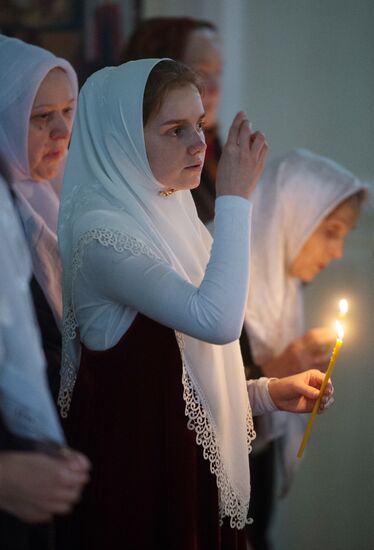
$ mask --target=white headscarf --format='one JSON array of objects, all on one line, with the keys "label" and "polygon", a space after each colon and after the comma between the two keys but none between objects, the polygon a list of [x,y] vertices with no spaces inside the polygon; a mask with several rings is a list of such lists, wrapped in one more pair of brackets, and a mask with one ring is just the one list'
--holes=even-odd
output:
[{"label": "white headscarf", "polygon": [[45,367],[45,360],[42,353],[40,339],[33,311],[29,287],[29,281],[31,273],[31,263],[20,223],[6,184],[0,176],[0,261],[2,267],[0,271],[0,411],[6,425],[12,433],[35,440],[48,440],[63,444],[64,438],[48,388]]},{"label": "white headscarf", "polygon": [[[74,276],[82,256],[84,246],[94,238],[105,246],[124,247],[134,254],[145,254],[156,257],[169,264],[182,276],[195,285],[200,285],[209,259],[211,238],[198,218],[190,191],[180,191],[166,198],[159,196],[158,191],[165,188],[153,177],[146,155],[142,118],[143,95],[149,73],[160,60],[148,59],[100,70],[86,82],[80,95],[78,112],[68,159],[63,186],[59,224],[59,242],[63,268],[63,288],[64,310],[62,389],[59,403],[67,409],[78,366],[79,339],[72,301]],[[184,397],[189,427],[195,430],[197,443],[203,446],[205,458],[209,460],[219,488],[221,517],[229,516],[232,526],[243,527],[246,519],[250,490],[248,459],[248,449],[254,436],[250,409],[243,372],[243,368],[238,342],[220,347],[177,333],[177,339],[182,352]]]},{"label": "white headscarf", "polygon": [[[256,363],[260,365],[283,351],[287,345],[304,334],[302,287],[301,281],[289,274],[290,265],[307,240],[325,217],[329,215],[341,202],[365,187],[350,172],[331,160],[301,149],[291,152],[269,164],[266,168],[259,184],[251,197],[253,204],[251,256],[251,283],[245,319],[245,328],[250,337],[251,350]],[[282,440],[283,450],[283,490],[288,486],[296,463],[296,454],[304,426],[305,416],[286,413],[272,413],[272,437],[286,432],[287,441]]]},{"label": "white headscarf", "polygon": [[77,97],[78,87],[76,74],[70,63],[41,48],[26,43],[20,40],[0,35],[0,74],[1,78],[0,95],[0,152],[7,162],[11,172],[14,190],[18,200],[17,206],[24,226],[25,234],[32,260],[34,274],[51,308],[58,325],[61,325],[62,312],[60,275],[61,269],[57,245],[57,221],[59,201],[58,194],[58,182],[36,181],[30,176],[28,153],[28,143],[29,121],[33,103],[40,85],[50,70],[59,67],[65,70],[71,84],[74,97]]}]

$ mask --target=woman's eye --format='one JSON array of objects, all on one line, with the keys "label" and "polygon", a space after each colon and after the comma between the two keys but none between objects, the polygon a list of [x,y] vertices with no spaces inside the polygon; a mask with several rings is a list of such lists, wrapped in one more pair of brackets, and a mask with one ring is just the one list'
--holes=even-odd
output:
[{"label": "woman's eye", "polygon": [[205,124],[204,123],[202,120],[201,123],[200,121],[197,125],[197,129],[200,131],[203,131],[204,129]]},{"label": "woman's eye", "polygon": [[336,239],[340,238],[340,235],[338,231],[334,229],[327,229],[326,232],[326,236],[330,239]]},{"label": "woman's eye", "polygon": [[177,127],[172,129],[171,130],[171,135],[175,136],[179,136],[182,132],[182,127]]},{"label": "woman's eye", "polygon": [[67,115],[71,115],[73,111],[73,108],[71,107],[69,107],[65,109],[64,108],[63,113]]},{"label": "woman's eye", "polygon": [[40,114],[39,114],[32,116],[32,119],[40,121],[43,120],[47,120],[49,116],[49,113],[42,113]]}]

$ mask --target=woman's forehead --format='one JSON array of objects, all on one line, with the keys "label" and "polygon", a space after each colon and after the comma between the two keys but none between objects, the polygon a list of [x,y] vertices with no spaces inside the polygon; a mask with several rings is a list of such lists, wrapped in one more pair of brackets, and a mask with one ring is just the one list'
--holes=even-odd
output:
[{"label": "woman's forehead", "polygon": [[174,88],[167,92],[162,103],[159,114],[159,118],[182,119],[193,117],[200,118],[204,113],[204,109],[202,103],[200,94],[197,88],[193,84],[188,84],[182,87]]},{"label": "woman's forehead", "polygon": [[352,197],[338,205],[329,215],[325,220],[339,222],[349,227],[354,225],[358,217],[360,209],[359,201],[357,197]]}]

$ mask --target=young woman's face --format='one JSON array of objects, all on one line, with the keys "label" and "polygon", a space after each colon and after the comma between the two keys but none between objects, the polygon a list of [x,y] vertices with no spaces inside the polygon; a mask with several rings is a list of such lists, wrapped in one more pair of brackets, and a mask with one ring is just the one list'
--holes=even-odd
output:
[{"label": "young woman's face", "polygon": [[218,111],[221,95],[221,81],[223,66],[223,58],[221,45],[217,33],[209,29],[199,29],[190,33],[183,57],[183,62],[201,75],[204,85],[204,93],[202,99],[206,114],[205,123],[205,127],[209,129],[217,124]]},{"label": "young woman's face", "polygon": [[72,128],[74,104],[75,101],[72,88],[66,72],[56,67],[49,72],[40,85],[33,104],[29,122],[28,145],[29,168],[32,178],[39,181],[50,180],[58,175],[63,160],[68,146]]},{"label": "young woman's face", "polygon": [[162,105],[158,113],[150,117],[144,129],[145,144],[148,159],[153,175],[161,184],[170,189],[178,190],[195,188],[199,185],[201,173],[204,161],[206,147],[203,129],[204,110],[199,92],[194,85],[187,85],[181,88],[173,89],[166,94]]},{"label": "young woman's face", "polygon": [[334,259],[341,259],[343,256],[345,238],[355,225],[358,218],[360,209],[359,200],[354,197],[340,204],[328,217],[323,220],[314,232],[305,243],[299,253],[291,264],[290,273],[304,282],[309,282]]}]

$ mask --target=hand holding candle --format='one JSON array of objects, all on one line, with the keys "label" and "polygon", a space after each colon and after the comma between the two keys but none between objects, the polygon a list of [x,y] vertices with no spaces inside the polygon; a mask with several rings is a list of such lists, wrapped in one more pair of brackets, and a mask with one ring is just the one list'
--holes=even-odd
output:
[{"label": "hand holding candle", "polygon": [[[315,403],[313,410],[310,417],[299,449],[297,455],[298,459],[302,457],[306,446],[317,414],[320,408],[321,402],[323,396],[328,382],[331,377],[336,361],[338,354],[343,343],[344,331],[342,324],[338,321],[336,321],[337,338],[323,382],[321,386],[319,396]],[[346,300],[342,299],[339,303],[339,318],[343,320],[348,310],[348,304]]]}]

